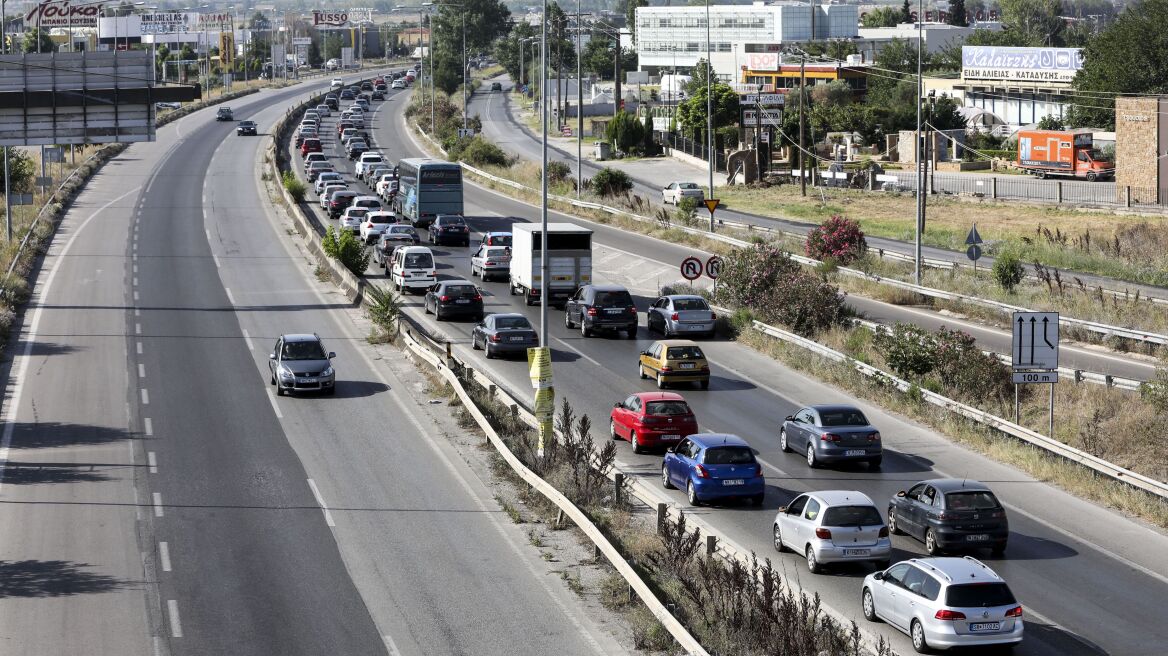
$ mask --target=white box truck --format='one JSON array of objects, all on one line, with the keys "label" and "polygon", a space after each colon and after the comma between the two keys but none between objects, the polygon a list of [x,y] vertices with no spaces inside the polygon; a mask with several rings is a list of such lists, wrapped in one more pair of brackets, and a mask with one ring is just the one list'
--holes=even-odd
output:
[{"label": "white box truck", "polygon": [[[548,287],[549,303],[561,307],[572,296],[579,287],[592,283],[591,230],[570,223],[549,223],[547,232],[549,273]],[[540,301],[542,231],[539,223],[524,224],[517,223],[512,225],[512,255],[510,273],[510,293],[523,295],[528,305],[536,304]]]}]

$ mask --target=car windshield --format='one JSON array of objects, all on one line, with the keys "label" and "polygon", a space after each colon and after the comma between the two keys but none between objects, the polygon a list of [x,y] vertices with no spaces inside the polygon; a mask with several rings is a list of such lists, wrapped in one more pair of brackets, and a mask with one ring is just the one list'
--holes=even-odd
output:
[{"label": "car windshield", "polygon": [[282,360],[322,360],[326,358],[320,341],[285,341],[283,348]]},{"label": "car windshield", "polygon": [[705,310],[709,309],[704,299],[696,298],[684,298],[682,299],[674,299],[673,304],[675,310],[680,311]]},{"label": "car windshield", "polygon": [[633,305],[633,301],[630,294],[626,291],[597,291],[595,305],[602,307],[625,307]]},{"label": "car windshield", "polygon": [[964,491],[945,494],[945,504],[947,509],[954,510],[987,510],[999,508],[999,504],[994,495],[988,491]]},{"label": "car windshield", "polygon": [[842,506],[829,507],[825,512],[822,519],[822,524],[826,526],[876,526],[883,525],[883,520],[878,510],[874,506],[862,505]]},{"label": "car windshield", "polygon": [[447,285],[444,290],[444,293],[451,296],[460,297],[473,296],[477,293],[475,287],[472,285],[465,285],[459,284],[457,285]]},{"label": "car windshield", "polygon": [[673,346],[668,348],[667,353],[667,358],[673,360],[698,359],[703,358],[704,354],[698,346]]},{"label": "car windshield", "polygon": [[406,255],[404,259],[404,266],[408,268],[428,268],[433,267],[433,259],[429,253],[412,253]]},{"label": "car windshield", "polygon": [[717,447],[706,449],[703,462],[710,465],[742,465],[755,463],[755,459],[752,451],[746,447],[731,447]]},{"label": "car windshield", "polygon": [[841,410],[828,410],[819,412],[822,426],[827,427],[858,426],[867,426],[869,423],[865,416],[858,410],[854,409],[843,409]]},{"label": "car windshield", "polygon": [[495,320],[495,327],[498,329],[531,329],[531,325],[525,317],[497,317]]},{"label": "car windshield", "polygon": [[669,400],[671,401],[652,401],[646,404],[646,414],[651,415],[682,416],[689,414],[689,406],[683,401]]},{"label": "car windshield", "polygon": [[946,605],[952,607],[981,607],[983,608],[1016,604],[1016,599],[1007,585],[1003,583],[971,583],[948,586],[946,593]]}]

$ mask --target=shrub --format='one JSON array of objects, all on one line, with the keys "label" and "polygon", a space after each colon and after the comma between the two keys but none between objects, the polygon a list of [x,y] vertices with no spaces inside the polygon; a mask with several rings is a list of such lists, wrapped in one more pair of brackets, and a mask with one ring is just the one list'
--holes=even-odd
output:
[{"label": "shrub", "polygon": [[787,326],[796,333],[806,337],[810,337],[839,323],[844,316],[844,295],[834,286],[813,273],[798,268],[786,276],[771,290],[765,305],[757,309],[764,321],[776,321]]},{"label": "shrub", "polygon": [[569,166],[563,162],[554,160],[548,162],[546,170],[549,184],[561,182],[567,179],[571,174],[571,170]]},{"label": "shrub", "polygon": [[723,259],[723,264],[719,279],[717,299],[722,303],[737,308],[746,308],[756,310],[761,307],[769,296],[769,291],[778,285],[780,280],[799,268],[798,264],[794,262],[775,246],[764,243],[755,243],[751,247],[737,250]]},{"label": "shrub", "polygon": [[993,355],[984,353],[977,347],[974,338],[963,331],[946,329],[943,325],[933,336],[934,348],[934,365],[937,376],[946,393],[956,399],[975,403],[989,401],[1003,403],[1011,400],[1014,392],[1011,371]]},{"label": "shrub", "polygon": [[337,259],[348,269],[356,275],[362,275],[368,267],[370,257],[364,246],[356,236],[350,231],[336,231],[331,225],[327,230],[322,242],[323,249],[328,256]]},{"label": "shrub", "polygon": [[643,125],[632,113],[620,110],[609,123],[606,129],[606,138],[619,153],[628,154],[641,147],[643,140]]},{"label": "shrub", "polygon": [[632,190],[633,186],[632,180],[625,172],[610,168],[604,168],[595,175],[589,182],[592,192],[602,197],[610,197],[619,195]]},{"label": "shrub", "polygon": [[400,313],[399,299],[392,287],[384,287],[374,284],[369,284],[364,291],[372,303],[367,313],[370,319],[381,328],[388,330],[395,330]]},{"label": "shrub", "polygon": [[930,333],[919,326],[897,322],[890,330],[877,332],[872,342],[893,371],[902,378],[911,379],[919,378],[932,371],[936,364],[936,354],[935,341]]},{"label": "shrub", "polygon": [[1142,400],[1154,408],[1162,415],[1168,414],[1168,368],[1158,368],[1156,372],[1155,380],[1149,381],[1142,383],[1139,390]]},{"label": "shrub", "polygon": [[503,150],[493,143],[478,136],[468,139],[462,140],[462,147],[457,156],[451,155],[456,159],[469,163],[475,166],[484,166],[488,165],[506,167],[510,166],[511,160]]},{"label": "shrub", "polygon": [[283,185],[285,189],[295,202],[301,203],[306,193],[306,185],[296,177],[292,171],[285,171],[283,174]]},{"label": "shrub", "polygon": [[992,276],[1002,289],[1011,294],[1024,277],[1024,267],[1015,253],[1009,249],[996,256],[992,269]]},{"label": "shrub", "polygon": [[696,221],[696,213],[699,206],[697,199],[690,197],[683,197],[678,201],[676,212],[679,222],[691,228]]},{"label": "shrub", "polygon": [[867,248],[865,236],[858,222],[839,215],[834,215],[809,232],[805,247],[806,255],[821,260],[831,258],[840,265],[846,266],[863,255]]}]

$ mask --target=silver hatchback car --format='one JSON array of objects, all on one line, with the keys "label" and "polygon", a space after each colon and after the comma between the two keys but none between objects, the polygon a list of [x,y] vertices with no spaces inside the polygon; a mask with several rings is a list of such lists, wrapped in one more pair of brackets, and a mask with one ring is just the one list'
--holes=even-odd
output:
[{"label": "silver hatchback car", "polygon": [[330,395],[335,393],[335,372],[330,361],[336,357],[334,353],[325,351],[323,344],[317,334],[287,334],[280,337],[269,357],[270,381],[276,388],[277,395],[302,391],[319,391]]},{"label": "silver hatchback car", "polygon": [[861,601],[865,618],[871,621],[883,620],[910,636],[915,650],[921,653],[954,647],[1019,644],[1023,637],[1023,610],[1006,583],[997,573],[976,559],[968,556],[962,558],[928,558],[903,561],[887,569],[869,574],[864,580]]},{"label": "silver hatchback car", "polygon": [[887,568],[891,554],[891,543],[888,530],[878,508],[868,496],[858,491],[816,491],[797,496],[789,505],[780,508],[773,521],[773,537],[775,549],[780,552],[789,549],[805,556],[809,571],[819,573],[826,564],[849,562],[875,562],[882,568]]},{"label": "silver hatchback car", "polygon": [[661,297],[655,300],[646,313],[647,328],[651,331],[658,331],[666,337],[683,336],[687,338],[696,336],[713,337],[715,333],[717,316],[703,297],[696,295],[671,295]]}]

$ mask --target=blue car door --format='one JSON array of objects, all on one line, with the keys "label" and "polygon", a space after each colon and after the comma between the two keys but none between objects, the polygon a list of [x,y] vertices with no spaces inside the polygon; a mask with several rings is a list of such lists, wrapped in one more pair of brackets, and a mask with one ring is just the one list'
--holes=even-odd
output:
[{"label": "blue car door", "polygon": [[693,445],[687,437],[679,445],[671,457],[669,467],[669,473],[671,480],[674,484],[684,487],[685,482],[688,478],[689,466],[689,455]]}]

